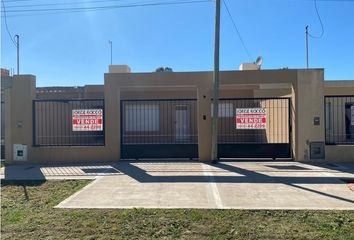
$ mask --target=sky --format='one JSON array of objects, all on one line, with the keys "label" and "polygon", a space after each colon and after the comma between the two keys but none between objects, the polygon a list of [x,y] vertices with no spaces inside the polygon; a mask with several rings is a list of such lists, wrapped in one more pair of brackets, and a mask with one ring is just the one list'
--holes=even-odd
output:
[{"label": "sky", "polygon": [[[58,14],[48,14],[48,12],[11,12],[12,10],[125,5],[135,3],[175,2],[178,0],[108,0],[78,0],[79,4],[74,4],[68,0],[4,0],[7,13],[7,24],[11,35],[20,34],[20,73],[37,75],[37,86],[79,86],[93,84],[103,84],[104,73],[108,71],[110,56],[109,40],[113,41],[113,64],[128,64],[134,72],[151,72],[160,67],[171,67],[175,72],[186,71],[213,71],[215,12],[215,1],[189,4],[119,8],[100,11],[65,12]],[[245,62],[254,62],[259,55],[264,59],[262,69],[299,68],[306,68],[305,28],[308,24],[310,33],[317,36],[321,34],[321,25],[316,12],[314,1],[310,0],[225,0],[250,55],[247,54],[234,28],[224,5],[222,5],[221,16],[220,70],[238,70],[239,64]],[[323,38],[309,38],[309,63],[311,68],[325,68],[325,80],[354,80],[354,0],[317,0],[317,7],[323,23],[324,31]],[[16,49],[7,32],[2,11],[1,26],[1,68],[16,68]],[[24,5],[67,3],[65,5],[18,7]]]}]

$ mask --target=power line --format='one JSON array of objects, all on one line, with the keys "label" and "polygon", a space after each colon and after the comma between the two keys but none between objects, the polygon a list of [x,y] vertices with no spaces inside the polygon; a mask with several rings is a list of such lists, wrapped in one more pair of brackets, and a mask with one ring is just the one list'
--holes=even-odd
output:
[{"label": "power line", "polygon": [[236,24],[230,12],[225,0],[223,0],[223,2],[230,18],[234,28],[235,29],[239,39],[246,53],[250,60],[252,59],[252,58],[245,44]]},{"label": "power line", "polygon": [[84,8],[66,8],[62,10],[57,10],[57,9],[45,12],[36,12],[31,14],[31,13],[26,14],[26,13],[21,14],[21,11],[19,11],[19,14],[13,14],[7,17],[22,17],[33,16],[54,15],[72,13],[89,12],[93,12],[105,10],[109,10],[121,8],[127,8],[151,6],[155,6],[172,5],[172,4],[177,5],[185,4],[198,3],[212,2],[212,0],[204,0],[202,1],[188,1],[176,2],[178,1],[172,2],[168,2],[156,3],[156,1],[152,4],[141,4],[127,5],[123,5],[105,6],[103,9],[102,7],[98,9],[98,7]]},{"label": "power line", "polygon": [[[98,3],[98,4],[110,2],[115,2],[132,1],[130,0],[84,0],[86,1],[70,2],[44,3],[38,4],[16,5],[7,6],[7,12],[15,13],[16,12],[20,13],[25,12],[46,12],[43,14],[13,14],[6,16],[9,17],[34,16],[42,15],[46,15],[67,13],[71,13],[87,11],[96,11],[105,10],[105,8],[117,8],[134,7],[138,7],[142,5],[146,6],[151,5],[158,5],[181,4],[191,3],[206,2],[212,2],[212,0],[206,1],[208,0],[200,1],[187,1],[179,2],[175,1],[174,3],[158,2],[156,4],[156,0],[152,4],[150,0],[150,4],[135,2],[134,4],[130,3],[125,5],[113,6],[100,6],[104,9],[99,9],[99,6],[83,7],[75,8],[77,7],[70,8],[70,7],[62,9],[62,8],[37,9],[33,9],[9,10],[9,8],[22,8],[29,7],[31,8],[36,6],[40,7],[41,6],[45,7],[46,6],[74,5],[79,4],[87,4]],[[1,0],[8,3],[24,2],[27,3],[34,3],[38,0]],[[354,2],[354,0],[319,0],[317,1],[338,2]],[[310,1],[308,0],[302,0],[305,1]]]},{"label": "power line", "polygon": [[[54,3],[46,3],[32,4],[37,2],[38,1],[41,2],[41,0],[2,0],[5,2],[10,4],[14,3],[15,4],[18,2],[21,3],[21,2],[25,3],[29,3],[31,4],[24,5],[13,5],[7,6],[7,8],[11,8],[13,7],[15,8],[20,7],[24,7],[41,6],[60,5],[70,5],[83,4],[98,3],[111,2],[115,2],[132,1],[130,0],[92,0],[94,1],[86,0],[77,1],[71,2],[73,1]],[[354,0],[318,0],[316,1],[327,2],[349,2],[354,3]],[[312,0],[301,0],[304,1],[314,1]],[[292,1],[294,0],[290,0],[288,1]]]},{"label": "power line", "polygon": [[31,13],[25,14],[27,13],[21,14],[13,14],[7,17],[21,17],[40,16],[55,15],[66,14],[75,13],[92,12],[100,11],[101,10],[96,10],[92,9],[90,10],[75,10],[69,11],[53,12],[35,13]]},{"label": "power line", "polygon": [[39,13],[33,13],[13,14],[6,17],[21,17],[34,16],[38,16],[55,15],[75,13],[92,12],[100,11],[105,10],[113,10],[111,9],[88,9],[86,10],[77,10],[59,11],[55,11]]},{"label": "power line", "polygon": [[9,30],[7,22],[6,10],[5,6],[4,1],[0,1],[2,2],[3,11],[2,11],[4,15],[4,21],[6,30],[13,44],[17,47],[17,44],[13,38],[12,35]]},{"label": "power line", "polygon": [[[38,1],[36,0],[3,0],[4,2],[9,3],[23,2],[28,3],[32,3]],[[104,2],[107,0],[97,0],[97,2]],[[79,1],[76,3],[86,3],[86,1]],[[128,0],[115,0],[118,1],[130,1]],[[41,0],[37,0],[40,2],[41,2]],[[70,2],[71,1],[67,2],[70,3]]]},{"label": "power line", "polygon": [[320,35],[318,36],[313,35],[309,33],[308,33],[310,37],[315,38],[322,38],[324,34],[324,28],[323,23],[318,10],[317,4],[317,0],[314,0],[314,2],[316,13],[318,17],[321,27],[321,31],[322,30]]},{"label": "power line", "polygon": [[[69,2],[65,2],[47,3],[33,4],[15,5],[7,6],[7,9],[17,8],[34,7],[45,7],[49,6],[74,5],[91,4],[95,3],[102,4],[100,3],[115,2],[119,2],[130,1],[128,0],[96,0],[92,1],[85,1]],[[27,1],[29,0],[25,0]]]},{"label": "power line", "polygon": [[[40,0],[2,0],[7,3],[20,2],[31,2],[42,1]],[[354,0],[319,0],[317,1],[330,2],[354,2]],[[79,1],[79,3],[84,3],[87,1]],[[116,0],[119,1],[130,1],[128,0]],[[304,1],[314,1],[312,0],[301,0]],[[100,2],[100,0],[96,0],[98,1],[96,2]],[[101,0],[103,2],[106,0]],[[290,0],[288,1],[292,1],[294,0]],[[70,2],[72,1],[67,1]]]},{"label": "power line", "polygon": [[16,13],[15,12],[19,13],[26,12],[41,12],[62,11],[79,11],[84,10],[82,11],[89,10],[104,10],[108,9],[127,8],[138,7],[153,6],[170,5],[189,4],[194,3],[211,2],[211,0],[197,0],[189,1],[191,0],[187,1],[175,1],[165,2],[145,3],[138,3],[134,4],[118,5],[101,6],[83,7],[78,7],[58,8],[51,8],[31,9],[10,10],[6,12]]}]

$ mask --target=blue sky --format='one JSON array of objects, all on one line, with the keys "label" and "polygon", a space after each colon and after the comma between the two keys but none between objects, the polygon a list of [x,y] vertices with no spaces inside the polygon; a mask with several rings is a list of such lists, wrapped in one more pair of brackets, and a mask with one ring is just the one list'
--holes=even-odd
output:
[{"label": "blue sky", "polygon": [[[37,86],[73,86],[89,84],[103,84],[103,73],[107,72],[110,56],[108,40],[113,40],[113,64],[128,64],[134,72],[150,72],[161,66],[170,66],[175,71],[200,71],[213,70],[214,13],[215,2],[178,5],[125,8],[101,11],[90,11],[60,14],[38,14],[28,13],[32,16],[11,17],[11,15],[24,13],[11,13],[10,10],[20,9],[12,6],[48,3],[48,1],[34,0],[4,0],[8,13],[7,22],[12,35],[19,34],[21,38],[21,73],[29,73],[37,76]],[[321,27],[314,6],[314,2],[310,0],[226,0],[240,32],[252,58],[248,57],[240,42],[224,7],[222,5],[220,66],[222,70],[238,69],[239,63],[253,61],[261,54],[264,59],[263,69],[294,68],[304,68],[306,64],[305,59],[305,26],[309,24],[310,32],[314,35],[320,35]],[[354,79],[354,1],[318,0],[318,9],[324,24],[324,36],[319,39],[310,39],[310,68],[325,68],[325,78],[329,80]],[[4,18],[1,18],[1,67],[16,68],[16,50],[5,29]],[[158,0],[153,1],[141,0],[120,0],[101,3],[87,3],[93,0],[83,0],[81,5],[67,5],[58,7],[75,7],[115,5],[142,2],[162,2]],[[71,3],[69,0],[54,0],[49,3]],[[49,6],[54,8],[59,6]]]}]

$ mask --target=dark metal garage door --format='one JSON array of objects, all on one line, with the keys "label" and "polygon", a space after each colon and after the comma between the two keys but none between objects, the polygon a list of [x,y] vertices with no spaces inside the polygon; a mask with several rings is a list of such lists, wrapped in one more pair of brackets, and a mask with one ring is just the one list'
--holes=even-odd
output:
[{"label": "dark metal garage door", "polygon": [[152,158],[198,158],[197,118],[197,108],[195,99],[176,99],[172,100],[121,100],[121,159],[127,159]]},{"label": "dark metal garage door", "polygon": [[291,158],[291,125],[290,98],[245,98],[243,99],[220,99],[219,104],[218,139],[218,158]]}]

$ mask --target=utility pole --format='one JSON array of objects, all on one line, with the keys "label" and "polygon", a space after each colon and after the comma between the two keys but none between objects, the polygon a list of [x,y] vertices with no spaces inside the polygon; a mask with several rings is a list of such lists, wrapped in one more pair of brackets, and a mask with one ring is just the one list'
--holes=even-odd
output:
[{"label": "utility pole", "polygon": [[113,41],[109,40],[110,50],[110,65],[112,65],[112,42]]},{"label": "utility pole", "polygon": [[308,53],[308,26],[305,27],[306,39],[306,64],[307,68],[309,68],[309,64]]},{"label": "utility pole", "polygon": [[218,148],[217,141],[218,125],[218,121],[219,89],[219,58],[220,36],[220,0],[216,0],[215,26],[215,37],[214,58],[214,62],[213,85],[213,107],[212,130],[212,151],[211,160],[212,162],[216,162],[218,158]]},{"label": "utility pole", "polygon": [[20,59],[19,54],[19,46],[20,44],[19,39],[19,35],[15,35],[16,42],[17,54],[17,75],[19,75],[19,57]]}]

